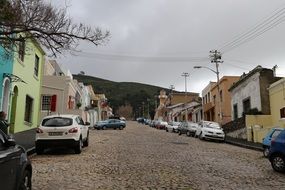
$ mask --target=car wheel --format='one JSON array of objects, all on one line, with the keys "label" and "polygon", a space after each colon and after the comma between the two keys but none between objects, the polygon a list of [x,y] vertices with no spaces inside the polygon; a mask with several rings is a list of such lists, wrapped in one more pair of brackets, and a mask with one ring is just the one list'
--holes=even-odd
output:
[{"label": "car wheel", "polygon": [[80,154],[82,150],[83,144],[81,137],[78,142],[76,142],[75,152],[76,154]]},{"label": "car wheel", "polygon": [[189,131],[188,132],[187,130],[186,135],[190,137],[191,135]]},{"label": "car wheel", "polygon": [[123,126],[119,126],[119,130],[122,130],[123,128]]},{"label": "car wheel", "polygon": [[39,147],[36,147],[36,154],[39,155],[43,154],[44,149]]},{"label": "car wheel", "polygon": [[89,143],[89,134],[88,132],[86,140],[83,142],[83,146],[86,147],[88,147]]},{"label": "car wheel", "polygon": [[172,130],[173,134],[175,131],[173,128]]},{"label": "car wheel", "polygon": [[21,179],[20,188],[18,189],[25,190],[31,190],[32,188],[31,175],[31,171],[27,170],[25,170],[23,176],[22,181]]},{"label": "car wheel", "polygon": [[102,130],[106,130],[106,128],[108,127],[104,126],[103,125]]},{"label": "car wheel", "polygon": [[276,154],[278,155],[274,155],[271,159],[271,164],[273,169],[278,172],[284,172],[285,170],[285,161],[284,156],[280,155]]},{"label": "car wheel", "polygon": [[167,127],[166,129],[165,129],[167,133],[168,131]]},{"label": "car wheel", "polygon": [[181,131],[179,130],[178,134],[181,135],[182,135]]},{"label": "car wheel", "polygon": [[263,151],[264,158],[265,156],[267,158],[269,154],[269,147],[266,146]]},{"label": "car wheel", "polygon": [[202,140],[204,139],[202,135],[202,131],[199,136],[199,139]]}]

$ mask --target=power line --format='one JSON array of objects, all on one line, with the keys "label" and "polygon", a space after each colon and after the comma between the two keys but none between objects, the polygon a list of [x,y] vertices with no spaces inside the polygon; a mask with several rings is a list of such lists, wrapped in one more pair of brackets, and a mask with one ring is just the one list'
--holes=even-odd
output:
[{"label": "power line", "polygon": [[265,19],[260,23],[255,25],[255,26],[246,32],[239,35],[234,38],[234,40],[224,44],[220,49],[223,53],[231,50],[253,39],[254,39],[262,34],[283,22],[285,17],[284,12],[285,14],[285,8],[281,8],[274,11],[273,14]]},{"label": "power line", "polygon": [[100,53],[96,52],[91,53],[85,52],[78,52],[74,55],[77,56],[84,57],[102,60],[117,61],[122,61],[149,62],[204,62],[209,60],[209,58],[207,57],[201,57],[181,56],[151,56],[133,55],[113,54]]}]

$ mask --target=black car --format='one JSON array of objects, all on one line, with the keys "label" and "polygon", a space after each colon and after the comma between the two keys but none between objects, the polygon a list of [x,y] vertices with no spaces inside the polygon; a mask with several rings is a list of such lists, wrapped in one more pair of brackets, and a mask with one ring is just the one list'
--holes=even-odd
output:
[{"label": "black car", "polygon": [[16,145],[15,140],[8,136],[0,129],[0,189],[7,190],[30,190],[32,187],[31,179],[32,177],[32,168],[31,163],[28,158],[27,154],[24,148],[18,145]]}]

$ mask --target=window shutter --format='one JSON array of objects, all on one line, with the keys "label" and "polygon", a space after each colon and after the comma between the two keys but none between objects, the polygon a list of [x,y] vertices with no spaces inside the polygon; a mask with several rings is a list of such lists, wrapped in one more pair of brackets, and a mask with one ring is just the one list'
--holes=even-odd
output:
[{"label": "window shutter", "polygon": [[53,95],[51,98],[51,110],[50,108],[51,112],[55,112],[56,111],[56,107],[57,95]]}]

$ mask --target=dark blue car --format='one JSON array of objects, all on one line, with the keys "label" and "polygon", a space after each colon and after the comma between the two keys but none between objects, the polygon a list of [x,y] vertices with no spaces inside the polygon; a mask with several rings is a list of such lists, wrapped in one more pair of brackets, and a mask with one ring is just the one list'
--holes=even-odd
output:
[{"label": "dark blue car", "polygon": [[271,143],[271,140],[275,138],[279,135],[282,130],[285,130],[284,128],[272,128],[266,135],[264,139],[263,140],[262,145],[263,143],[263,153],[265,157],[268,157],[270,147]]},{"label": "dark blue car", "polygon": [[273,169],[278,172],[284,172],[285,170],[285,130],[282,130],[278,136],[274,139],[271,140],[271,144],[268,157]]}]

